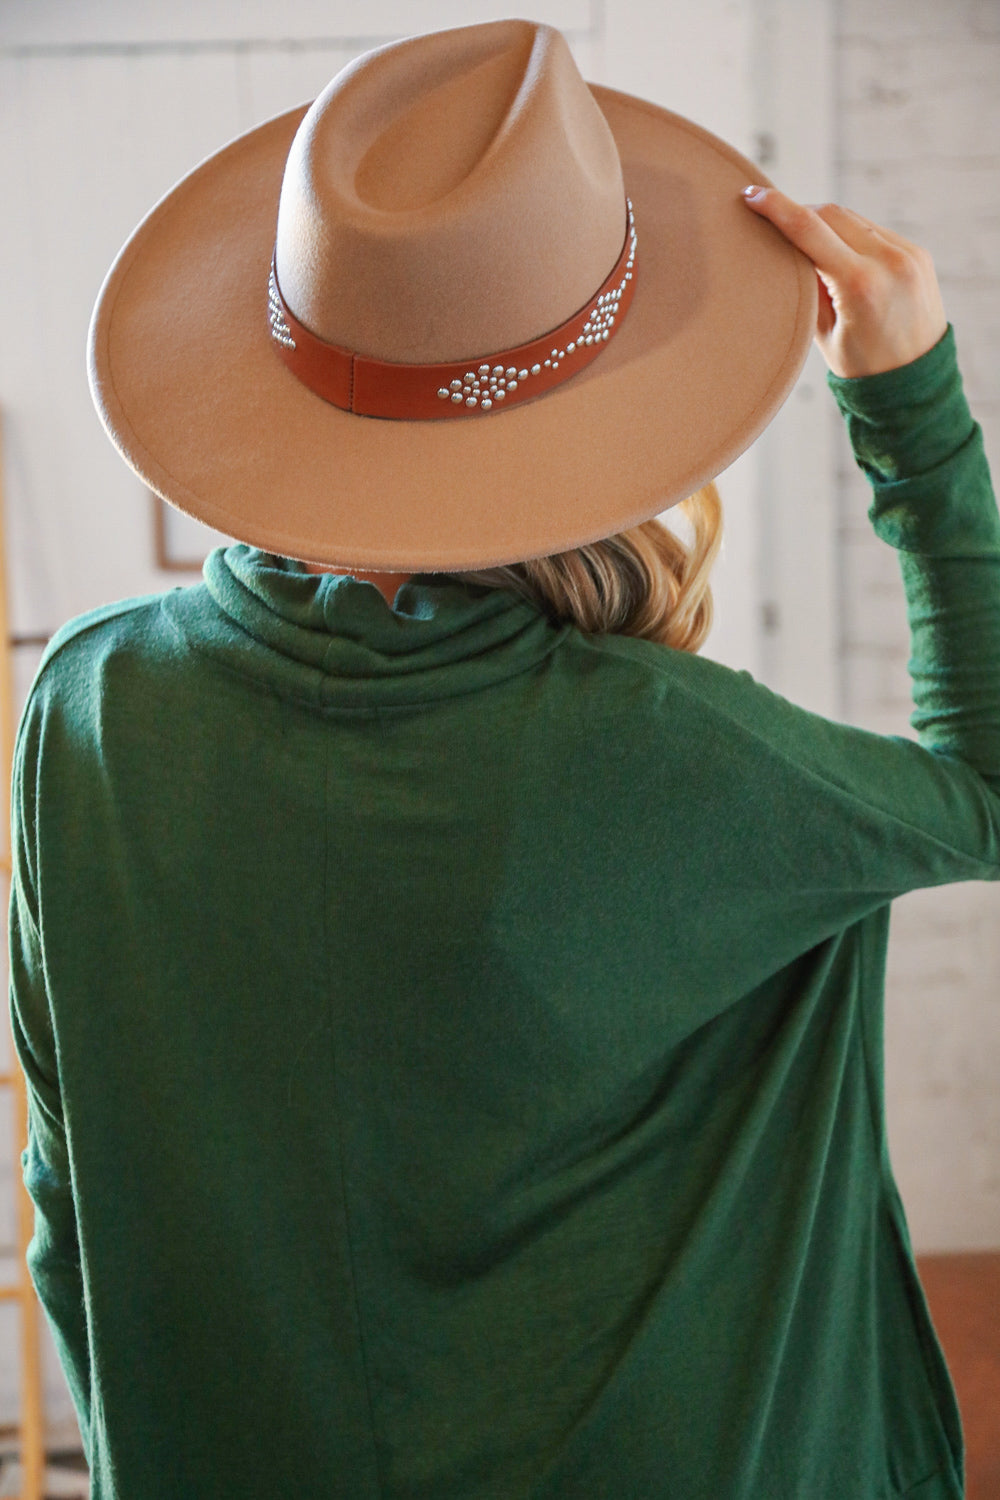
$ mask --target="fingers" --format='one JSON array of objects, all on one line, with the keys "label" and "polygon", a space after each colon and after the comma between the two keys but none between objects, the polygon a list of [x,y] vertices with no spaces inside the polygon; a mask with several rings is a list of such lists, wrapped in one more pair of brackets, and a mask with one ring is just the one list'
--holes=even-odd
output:
[{"label": "fingers", "polygon": [[746,196],[748,190],[744,190],[744,200],[753,211],[770,220],[788,240],[811,259],[818,270],[835,278],[843,277],[856,265],[858,251],[845,237],[838,227],[828,222],[825,215],[807,205],[799,204],[776,188],[756,189],[759,196],[753,198]]},{"label": "fingers", "polygon": [[826,222],[830,225],[855,252],[859,263],[863,260],[874,261],[896,274],[920,274],[920,269],[932,261],[927,250],[894,231],[869,219],[852,209],[833,203],[809,206]]},{"label": "fingers", "polygon": [[[802,240],[802,232],[808,233],[808,215],[812,216],[828,226],[847,248],[859,256],[885,257],[886,247],[892,247],[918,257],[923,254],[921,247],[894,231],[869,219],[857,211],[835,203],[813,204],[799,204],[777,189],[767,188],[762,199],[754,200],[745,196],[748,206],[769,219],[795,244],[813,259],[817,269],[835,275],[847,269],[849,261],[841,259],[839,265],[823,264]],[[812,244],[820,249],[822,242],[813,232]],[[828,256],[832,247],[832,242],[827,241]],[[795,234],[797,225],[801,225],[798,239]]]},{"label": "fingers", "polygon": [[816,280],[818,297],[816,332],[820,338],[828,337],[836,325],[836,312],[829,289],[821,277],[817,274]]},{"label": "fingers", "polygon": [[812,205],[821,216],[834,227],[859,255],[874,255],[887,262],[893,261],[893,250],[911,259],[918,259],[928,254],[923,248],[886,226],[878,224],[852,209],[836,204],[829,203],[822,205]]},{"label": "fingers", "polygon": [[748,206],[771,223],[815,265],[820,292],[815,339],[835,376],[854,378],[902,367],[933,347],[948,327],[932,257],[926,249],[838,204],[802,205],[770,186],[751,196],[753,189],[743,192]]},{"label": "fingers", "polygon": [[919,247],[896,232],[884,225],[875,222],[853,209],[844,206],[828,204],[823,207],[836,209],[839,213],[848,215],[851,219],[873,231],[884,240],[901,248],[917,251]]},{"label": "fingers", "polygon": [[853,211],[835,203],[826,203],[819,205],[809,205],[844,241],[858,255],[870,255],[885,243],[881,227],[865,220]]}]

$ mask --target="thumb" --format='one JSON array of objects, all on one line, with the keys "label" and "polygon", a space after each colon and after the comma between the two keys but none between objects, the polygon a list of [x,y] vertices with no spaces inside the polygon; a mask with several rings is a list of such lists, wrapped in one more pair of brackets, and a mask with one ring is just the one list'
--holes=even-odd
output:
[{"label": "thumb", "polygon": [[821,274],[817,273],[818,306],[817,311],[817,333],[820,338],[824,338],[833,331],[836,321],[836,313],[829,289]]}]

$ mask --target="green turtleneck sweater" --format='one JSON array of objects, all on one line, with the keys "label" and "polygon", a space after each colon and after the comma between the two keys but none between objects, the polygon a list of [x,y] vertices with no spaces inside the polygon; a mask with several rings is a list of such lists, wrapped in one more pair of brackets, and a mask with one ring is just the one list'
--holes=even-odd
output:
[{"label": "green turtleneck sweater", "polygon": [[237,545],[211,553],[200,584],[100,608],[66,624],[50,642],[22,716],[14,777],[11,1016],[31,1095],[24,1179],[38,1209],[29,1262],[71,1389],[100,1500],[875,1500],[953,1500],[962,1493],[963,1444],[954,1394],[920,1286],[887,1150],[883,1095],[883,979],[891,898],[917,887],[1000,878],[1000,524],[981,441],[961,389],[952,332],[909,367],[860,380],[828,379],[873,492],[873,527],[900,554],[911,628],[916,740],[880,736],[803,711],[742,672],[649,642],[558,626],[515,594],[419,573],[388,604],[375,587]]}]

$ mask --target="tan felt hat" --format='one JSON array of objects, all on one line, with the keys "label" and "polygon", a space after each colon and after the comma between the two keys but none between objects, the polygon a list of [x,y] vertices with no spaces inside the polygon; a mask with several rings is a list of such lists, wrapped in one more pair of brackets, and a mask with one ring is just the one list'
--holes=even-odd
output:
[{"label": "tan felt hat", "polygon": [[308,562],[375,572],[479,569],[568,550],[649,520],[716,476],[758,437],[790,392],[808,353],[818,309],[814,266],[740,199],[747,182],[769,183],[753,163],[706,130],[658,105],[584,81],[560,31],[525,20],[503,20],[403,39],[359,56],[315,100],[241,136],[181,180],[137,227],[109,271],[93,313],[88,350],[91,392],[112,442],[149,486],[177,508],[245,543]]}]

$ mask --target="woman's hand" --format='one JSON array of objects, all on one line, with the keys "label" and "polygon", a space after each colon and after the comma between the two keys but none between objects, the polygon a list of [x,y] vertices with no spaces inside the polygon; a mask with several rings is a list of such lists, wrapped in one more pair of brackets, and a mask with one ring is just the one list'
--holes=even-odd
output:
[{"label": "woman's hand", "polygon": [[745,188],[744,200],[753,211],[766,218],[815,264],[819,280],[819,306],[815,341],[834,375],[859,378],[904,366],[930,350],[946,332],[948,324],[930,252],[851,210],[829,202],[816,208],[799,204],[775,188]]}]

